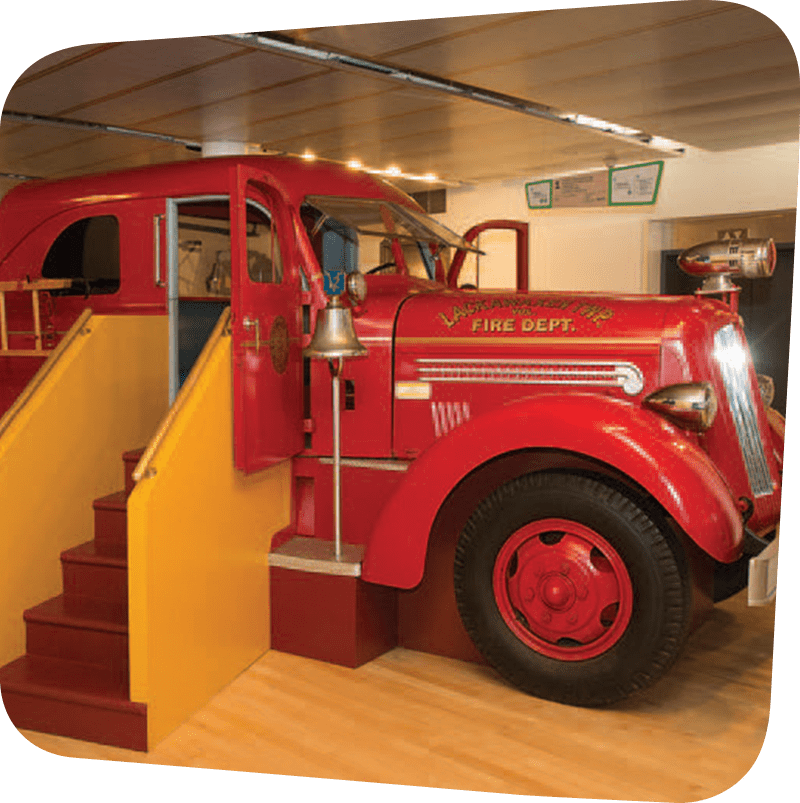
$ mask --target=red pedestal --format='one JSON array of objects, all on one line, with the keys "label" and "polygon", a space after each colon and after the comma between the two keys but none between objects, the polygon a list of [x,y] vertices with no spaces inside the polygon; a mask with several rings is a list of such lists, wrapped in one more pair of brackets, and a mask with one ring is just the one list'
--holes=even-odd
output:
[{"label": "red pedestal", "polygon": [[368,583],[357,577],[288,568],[271,565],[270,570],[271,596],[271,647],[277,650],[354,668],[371,660],[397,645],[397,605],[395,589]]}]

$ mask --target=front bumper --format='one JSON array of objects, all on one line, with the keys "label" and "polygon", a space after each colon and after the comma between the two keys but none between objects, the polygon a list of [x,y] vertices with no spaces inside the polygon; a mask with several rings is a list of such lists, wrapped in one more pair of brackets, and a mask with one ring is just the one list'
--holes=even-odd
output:
[{"label": "front bumper", "polygon": [[762,552],[749,560],[748,583],[748,606],[764,606],[775,600],[777,580],[778,546],[778,535]]}]

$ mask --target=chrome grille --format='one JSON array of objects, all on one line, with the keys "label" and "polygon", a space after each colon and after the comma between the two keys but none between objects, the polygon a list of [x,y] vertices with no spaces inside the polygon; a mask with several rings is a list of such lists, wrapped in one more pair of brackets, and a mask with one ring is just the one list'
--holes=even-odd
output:
[{"label": "chrome grille", "polygon": [[421,358],[416,360],[419,380],[430,382],[459,382],[500,384],[579,385],[621,387],[627,395],[635,395],[641,392],[644,386],[644,379],[641,370],[633,363],[610,361],[500,360],[470,359],[432,359]]},{"label": "chrome grille", "polygon": [[744,346],[738,333],[733,325],[728,325],[717,331],[714,337],[714,353],[719,365],[729,406],[736,430],[752,492],[757,497],[772,494],[773,486],[758,426],[758,422],[747,370],[748,363]]}]

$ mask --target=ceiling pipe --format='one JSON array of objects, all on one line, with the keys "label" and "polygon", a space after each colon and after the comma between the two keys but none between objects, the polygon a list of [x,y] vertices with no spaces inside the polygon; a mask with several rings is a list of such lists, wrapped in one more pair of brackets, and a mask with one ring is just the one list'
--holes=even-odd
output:
[{"label": "ceiling pipe", "polygon": [[18,173],[4,172],[0,172],[0,179],[7,179],[17,181],[21,181],[38,180],[42,178],[38,176],[31,176],[23,174]]},{"label": "ceiling pipe", "polygon": [[626,142],[649,148],[672,156],[684,154],[685,146],[629,127],[621,126],[584,115],[564,111],[532,101],[408,68],[402,68],[364,57],[351,55],[300,42],[287,36],[270,32],[223,34],[215,38],[328,66],[369,73],[375,76],[436,92],[448,94],[531,116],[551,122],[568,125]]},{"label": "ceiling pipe", "polygon": [[1,119],[19,123],[60,127],[96,133],[108,133],[154,140],[184,147],[191,151],[200,152],[202,148],[202,143],[160,133],[137,130],[118,126],[59,117],[3,110]]}]

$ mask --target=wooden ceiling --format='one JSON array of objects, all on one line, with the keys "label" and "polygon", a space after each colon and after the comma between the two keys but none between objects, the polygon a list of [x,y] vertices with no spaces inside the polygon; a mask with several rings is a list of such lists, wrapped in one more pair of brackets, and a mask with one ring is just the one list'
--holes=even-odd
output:
[{"label": "wooden ceiling", "polygon": [[[394,163],[409,174],[432,172],[449,181],[469,183],[544,175],[589,167],[662,158],[661,152],[600,134],[367,74],[316,64],[217,37],[86,45],[54,53],[31,66],[12,87],[5,110],[116,125],[198,141],[240,140],[291,153],[310,150],[320,156],[382,168]],[[799,139],[800,91],[797,60],[788,39],[770,19],[741,5],[706,0],[682,1],[307,29],[283,32],[306,43],[365,57],[625,125],[713,152]],[[0,172],[56,177],[201,156],[180,146],[120,135],[6,121],[0,127]],[[16,182],[0,178],[0,194]]]}]

